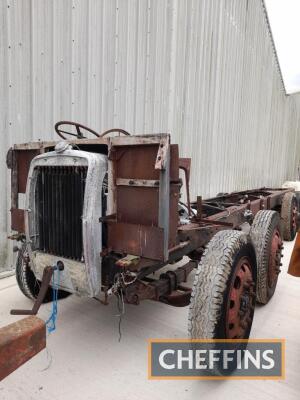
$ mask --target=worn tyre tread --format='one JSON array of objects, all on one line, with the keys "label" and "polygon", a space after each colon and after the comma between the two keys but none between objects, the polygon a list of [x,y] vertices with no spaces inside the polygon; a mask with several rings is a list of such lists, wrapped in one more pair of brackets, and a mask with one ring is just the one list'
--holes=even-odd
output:
[{"label": "worn tyre tread", "polygon": [[241,245],[249,243],[249,238],[244,232],[229,230],[225,230],[217,233],[208,244],[202,258],[195,276],[191,297],[191,301],[189,310],[188,333],[191,338],[216,338],[216,329],[222,315],[222,306],[224,301],[224,297],[227,287],[227,283],[230,276],[235,255]]},{"label": "worn tyre tread", "polygon": [[297,205],[297,199],[295,193],[293,192],[286,192],[284,196],[282,201],[281,214],[283,235],[283,239],[287,241],[291,241],[294,239],[296,232],[294,233],[291,228],[291,210],[293,202],[294,201],[295,201]]},{"label": "worn tyre tread", "polygon": [[[35,301],[39,292],[40,286],[40,282],[36,278],[32,270],[26,266],[26,265],[23,261],[23,257],[26,250],[26,245],[23,245],[21,249],[19,250],[16,262],[16,277],[17,283],[22,293],[28,298]],[[47,291],[43,302],[46,303],[52,301],[52,289],[49,287]],[[67,292],[63,290],[58,290],[58,299],[67,298],[71,293]]]},{"label": "worn tyre tread", "polygon": [[27,297],[32,300],[36,300],[32,290],[30,288],[31,285],[29,283],[30,278],[28,275],[27,267],[26,266],[22,259],[23,257],[23,253],[25,253],[21,250],[20,250],[17,257],[16,266],[16,279],[19,287],[22,293]]},{"label": "worn tyre tread", "polygon": [[258,303],[265,304],[269,301],[273,294],[269,298],[268,293],[268,288],[267,281],[268,277],[269,255],[270,248],[269,243],[273,234],[274,228],[277,227],[280,229],[280,218],[278,212],[271,210],[259,210],[255,217],[250,232],[251,239],[255,247],[257,263],[257,291],[256,296]]}]

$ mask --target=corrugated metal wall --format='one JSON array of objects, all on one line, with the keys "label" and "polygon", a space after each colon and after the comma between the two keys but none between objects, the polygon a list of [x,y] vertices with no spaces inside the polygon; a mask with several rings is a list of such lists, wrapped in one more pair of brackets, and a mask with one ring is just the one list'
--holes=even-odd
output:
[{"label": "corrugated metal wall", "polygon": [[173,142],[179,142],[181,155],[193,157],[192,194],[214,195],[218,192],[268,185],[276,186],[295,175],[300,143],[297,134],[299,128],[300,96],[285,96],[261,0],[24,0],[20,1],[0,0],[0,91],[0,125],[2,137],[0,156],[1,190],[2,194],[0,218],[1,246],[5,250],[8,202],[5,197],[7,186],[4,160],[7,148],[13,143],[37,139],[47,139],[54,136],[52,126],[60,119],[77,120],[100,131],[113,127],[121,127],[134,133],[172,132]]}]

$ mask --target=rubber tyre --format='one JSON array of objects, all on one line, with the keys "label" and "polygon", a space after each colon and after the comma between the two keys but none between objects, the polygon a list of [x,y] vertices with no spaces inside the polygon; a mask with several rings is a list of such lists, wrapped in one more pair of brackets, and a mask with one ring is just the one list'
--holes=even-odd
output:
[{"label": "rubber tyre", "polygon": [[[254,247],[250,241],[249,236],[243,232],[230,230],[225,230],[217,233],[208,244],[200,263],[195,278],[193,286],[189,311],[189,316],[188,331],[190,338],[195,339],[203,338],[206,339],[221,339],[226,338],[226,333],[225,324],[230,284],[235,275],[235,269],[241,257],[248,257],[251,263],[254,285],[256,282],[256,260]],[[254,306],[251,316],[251,323],[244,337],[249,338],[254,311]]]},{"label": "rubber tyre", "polygon": [[[30,268],[31,267],[24,262],[24,254],[26,251],[26,247],[24,244],[20,250],[19,250],[16,262],[16,279],[19,287],[21,291],[25,296],[34,301],[37,297],[40,289],[41,281],[37,280],[33,272]],[[51,302],[53,297],[52,293],[52,289],[53,288],[49,287],[46,293],[43,303]],[[58,290],[58,299],[62,299],[67,297],[72,293],[62,290]]]},{"label": "rubber tyre", "polygon": [[297,231],[297,223],[295,227],[293,224],[293,211],[295,206],[298,212],[298,204],[296,195],[292,192],[287,192],[283,197],[281,209],[282,230],[283,232],[283,239],[287,241],[291,241],[295,238]]},{"label": "rubber tyre", "polygon": [[[274,294],[278,279],[278,275],[274,285],[270,287],[268,281],[270,262],[270,255],[273,235],[276,229],[281,233],[280,217],[276,211],[268,210],[260,210],[255,216],[250,232],[252,242],[255,248],[257,263],[257,301],[262,304],[267,304]],[[281,256],[282,247],[279,251]]]}]

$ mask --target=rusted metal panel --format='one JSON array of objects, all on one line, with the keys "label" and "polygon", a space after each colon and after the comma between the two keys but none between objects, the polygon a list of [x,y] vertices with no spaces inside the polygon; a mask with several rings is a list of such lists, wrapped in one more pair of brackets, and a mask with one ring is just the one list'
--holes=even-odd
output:
[{"label": "rusted metal panel", "polygon": [[40,153],[40,149],[29,149],[17,150],[14,148],[10,148],[8,151],[6,161],[7,166],[11,171],[11,209],[18,209],[18,193],[26,193],[26,188],[27,178],[31,160]]},{"label": "rusted metal panel", "polygon": [[[133,146],[117,147],[114,152],[114,160],[116,160],[116,177],[126,179],[136,179],[159,180],[160,171],[155,169],[155,165],[158,149],[158,145],[149,145],[141,147],[137,146]],[[179,168],[178,145],[171,145],[170,179],[172,181],[178,181],[179,177]]]},{"label": "rusted metal panel", "polygon": [[151,188],[143,187],[139,187],[117,186],[117,221],[120,222],[153,226],[158,226],[158,213],[159,197],[158,199],[159,189],[156,187]]},{"label": "rusted metal panel", "polygon": [[11,229],[20,233],[24,233],[25,231],[24,215],[24,211],[23,209],[13,208],[11,210]]},{"label": "rusted metal panel", "polygon": [[26,187],[28,174],[31,161],[34,157],[40,153],[41,149],[31,149],[17,150],[11,147],[7,154],[7,165],[11,170],[11,229],[19,232],[23,234],[25,229],[24,224],[24,210],[18,208],[19,203],[18,198],[18,193],[26,193]]},{"label": "rusted metal panel", "polygon": [[26,188],[27,180],[30,164],[33,158],[39,154],[40,154],[40,150],[19,150],[17,151],[16,152],[17,160],[17,164],[18,186],[18,192],[20,193],[24,193],[26,192]]},{"label": "rusted metal panel", "polygon": [[[117,221],[120,222],[150,226],[158,226],[159,189],[156,187],[151,188],[145,187],[137,187],[119,186],[117,190]],[[176,243],[176,239],[178,220],[178,215],[177,206],[179,198],[179,186],[176,184],[170,184],[170,208],[169,231],[169,247],[173,247]]]},{"label": "rusted metal panel", "polygon": [[108,247],[113,249],[114,251],[122,253],[127,253],[155,260],[159,260],[163,259],[164,253],[164,244],[163,229],[153,226],[149,226],[125,223],[110,223],[108,225]]},{"label": "rusted metal panel", "polygon": [[120,147],[116,148],[115,152],[116,168],[116,178],[131,179],[138,179],[159,180],[160,171],[154,169],[158,146],[156,145],[152,146],[142,146]]},{"label": "rusted metal panel", "polygon": [[[110,194],[109,203],[114,202],[114,211],[117,224],[126,224],[141,225],[150,234],[146,227],[160,228],[164,232],[162,242],[165,250],[159,259],[167,260],[168,250],[176,245],[178,218],[179,184],[179,163],[178,146],[169,144],[170,139],[169,135],[150,135],[143,137],[120,137],[111,139],[109,155],[109,180]],[[127,249],[128,239],[124,237],[124,244],[117,244],[124,252],[142,256],[142,251],[139,245],[130,247],[131,250]],[[111,240],[111,246],[115,251],[115,244]],[[134,242],[139,243],[139,236]]]},{"label": "rusted metal panel", "polygon": [[2,380],[46,347],[46,329],[44,321],[34,316],[30,316],[0,329],[0,381]]},{"label": "rusted metal panel", "polygon": [[171,144],[170,147],[170,179],[172,182],[176,182],[179,181],[179,151],[178,144]]}]

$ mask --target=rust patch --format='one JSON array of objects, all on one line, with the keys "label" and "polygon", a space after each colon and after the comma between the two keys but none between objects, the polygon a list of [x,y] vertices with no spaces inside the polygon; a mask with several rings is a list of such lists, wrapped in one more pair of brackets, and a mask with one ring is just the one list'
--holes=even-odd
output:
[{"label": "rust patch", "polygon": [[26,188],[27,180],[30,164],[32,159],[39,154],[40,154],[40,150],[18,150],[16,154],[17,154],[17,163],[18,185],[18,192],[20,193],[24,193],[26,192]]},{"label": "rust patch", "polygon": [[155,226],[147,226],[125,223],[113,223],[111,221],[108,225],[108,247],[119,253],[127,253],[156,260],[160,260],[163,259],[163,229]]},{"label": "rust patch", "polygon": [[44,321],[34,316],[30,316],[0,329],[0,381],[2,380],[46,347],[46,329]]},{"label": "rust patch", "polygon": [[11,229],[20,233],[25,233],[24,213],[24,211],[23,209],[13,208],[11,210]]}]

